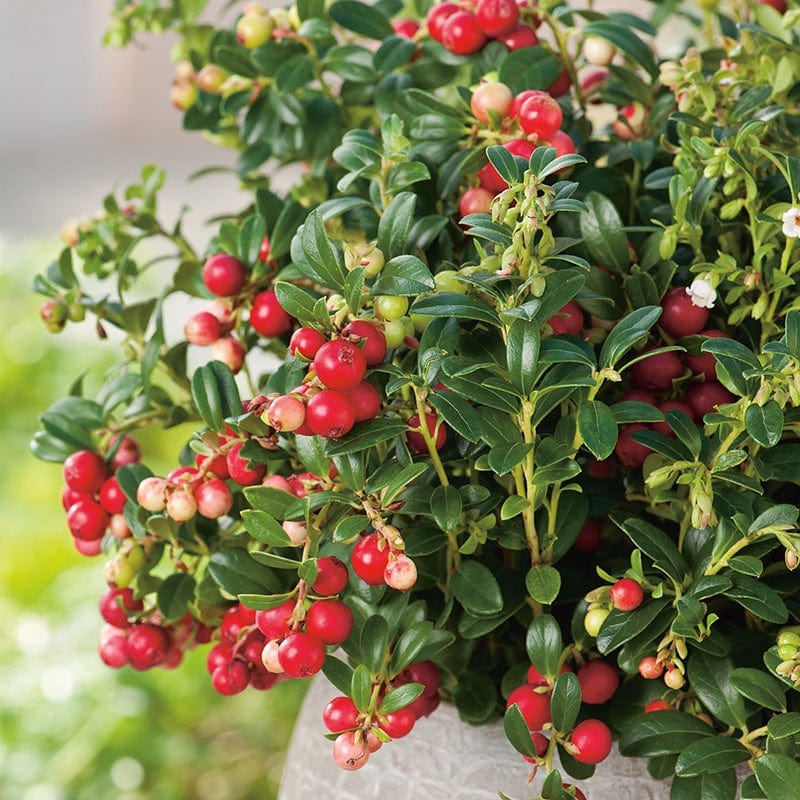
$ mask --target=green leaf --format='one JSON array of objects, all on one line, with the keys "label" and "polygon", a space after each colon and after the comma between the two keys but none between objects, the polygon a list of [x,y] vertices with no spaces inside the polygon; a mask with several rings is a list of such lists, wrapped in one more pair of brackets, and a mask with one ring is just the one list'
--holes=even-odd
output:
[{"label": "green leaf", "polygon": [[255,509],[265,512],[276,519],[285,519],[288,508],[293,505],[296,499],[291,493],[277,488],[265,486],[253,486],[243,489],[244,495],[250,505]]},{"label": "green leaf", "polygon": [[757,370],[761,368],[760,363],[754,353],[744,345],[734,340],[726,338],[708,338],[701,346],[701,352],[712,353],[724,372],[724,379],[720,373],[719,377],[729,390],[741,396],[748,396],[748,381],[743,374],[746,370]]},{"label": "green leaf", "polygon": [[209,560],[208,570],[218,586],[232,596],[237,596],[241,594],[270,594],[278,591],[280,587],[272,571],[267,567],[255,561],[246,550],[235,548],[229,548],[213,553]]},{"label": "green leaf", "polygon": [[242,514],[242,521],[246,529],[254,539],[260,542],[278,547],[292,547],[292,541],[277,520],[265,512],[257,510],[244,510]]},{"label": "green leaf", "polygon": [[536,601],[542,604],[553,604],[561,588],[561,575],[558,570],[548,564],[540,564],[531,567],[526,576],[526,588],[529,595]]},{"label": "green leaf", "polygon": [[694,742],[681,751],[676,766],[676,775],[689,777],[703,774],[721,772],[748,760],[750,756],[749,751],[735,739],[719,736],[705,738]]},{"label": "green leaf", "polygon": [[522,170],[516,156],[511,153],[508,149],[500,145],[493,145],[487,148],[486,153],[489,161],[503,180],[509,185],[513,185],[519,182],[522,174]]},{"label": "green leaf", "polygon": [[784,624],[788,620],[789,612],[784,602],[778,593],[760,581],[748,575],[736,574],[730,574],[733,585],[725,594],[762,620],[778,624]]},{"label": "green leaf", "polygon": [[531,733],[519,707],[516,703],[510,706],[506,711],[504,717],[504,731],[507,738],[514,748],[523,755],[530,757],[536,757],[536,749],[533,743]]},{"label": "green leaf", "polygon": [[674,777],[670,792],[670,800],[735,800],[737,793],[737,775],[735,769],[730,768],[714,773],[708,773],[691,777]]},{"label": "green leaf", "polygon": [[579,216],[580,231],[585,243],[594,259],[604,266],[620,274],[624,274],[628,271],[629,259],[628,240],[620,216],[611,200],[598,192],[590,191],[584,199],[588,210]]},{"label": "green leaf", "polygon": [[376,674],[380,671],[389,643],[389,628],[387,620],[381,615],[376,614],[368,618],[362,628],[360,638],[360,653],[364,664],[372,674]]},{"label": "green leaf", "polygon": [[219,45],[213,49],[213,61],[230,72],[248,78],[254,78],[258,76],[258,71],[247,55],[243,48],[224,45]]},{"label": "green leaf", "polygon": [[[321,212],[317,210],[310,214],[303,225],[301,237],[301,248],[304,256],[311,268],[311,273],[308,277],[317,280],[325,287],[343,291],[345,283],[345,272],[336,255],[332,246],[327,237]],[[302,269],[302,265],[298,263],[298,268]]]},{"label": "green leaf", "polygon": [[342,695],[349,695],[352,687],[353,675],[353,670],[348,665],[338,658],[329,654],[326,658],[323,667],[323,672],[327,678],[339,691]]},{"label": "green leaf", "polygon": [[430,404],[441,414],[448,426],[470,442],[477,442],[481,436],[480,414],[464,399],[453,392],[435,391],[429,395]]},{"label": "green leaf", "polygon": [[466,672],[460,679],[454,691],[454,698],[457,710],[461,719],[471,724],[483,724],[497,716],[497,694],[494,683],[487,674],[479,672]]},{"label": "green leaf", "polygon": [[414,296],[433,291],[435,285],[433,277],[429,269],[422,260],[413,255],[398,255],[388,261],[369,292],[374,296],[385,294],[400,296]]},{"label": "green leaf", "polygon": [[378,247],[389,261],[405,252],[409,232],[413,223],[417,197],[413,192],[401,192],[394,197],[381,216],[378,228]]},{"label": "green leaf", "polygon": [[609,653],[636,637],[647,632],[655,636],[660,629],[663,633],[663,623],[672,616],[671,604],[668,599],[661,598],[647,601],[633,611],[625,612],[613,609],[601,627],[596,641],[598,651],[604,654]]},{"label": "green leaf", "polygon": [[298,560],[281,556],[271,552],[257,550],[250,553],[251,557],[260,563],[272,568],[297,571],[303,563],[310,564],[313,560],[302,562]]},{"label": "green leaf", "polygon": [[329,15],[336,23],[349,30],[371,39],[382,40],[392,36],[394,32],[388,19],[382,11],[376,6],[369,6],[355,0],[339,0],[328,8]]},{"label": "green leaf", "polygon": [[439,485],[431,492],[430,501],[431,513],[437,525],[445,532],[454,530],[458,523],[462,510],[462,498],[457,488],[449,485]]},{"label": "green leaf", "polygon": [[500,516],[503,521],[513,518],[523,512],[530,504],[528,500],[517,495],[510,495],[504,502],[501,508]]},{"label": "green leaf", "polygon": [[455,641],[454,634],[442,630],[434,629],[432,623],[428,621],[423,621],[417,623],[403,633],[394,647],[391,662],[392,669],[400,671],[412,663],[432,658]]},{"label": "green leaf", "polygon": [[769,400],[762,406],[754,404],[747,407],[745,414],[745,424],[749,435],[760,445],[767,448],[771,448],[779,442],[783,433],[784,419],[784,412],[775,400]]},{"label": "green leaf", "polygon": [[425,688],[421,683],[408,683],[391,690],[384,698],[379,707],[379,712],[384,714],[391,713],[400,709],[404,708],[421,696]]},{"label": "green leaf", "polygon": [[538,324],[520,317],[512,322],[507,335],[506,352],[507,364],[512,384],[518,389],[523,397],[527,397],[535,387],[540,345],[540,337]]},{"label": "green leaf", "polygon": [[285,592],[276,594],[250,593],[243,593],[238,595],[240,602],[248,608],[255,610],[269,610],[277,607],[293,596],[292,592]]},{"label": "green leaf", "polygon": [[362,291],[365,281],[365,269],[362,267],[356,267],[348,272],[346,277],[344,291],[344,296],[348,306],[353,314],[357,315],[361,305],[362,295]]},{"label": "green leaf", "polygon": [[771,675],[763,670],[752,668],[737,668],[731,674],[731,682],[734,687],[741,695],[762,707],[771,709],[775,711],[786,711],[785,686]]},{"label": "green leaf", "polygon": [[782,755],[765,754],[754,762],[754,770],[757,781],[769,800],[800,800],[800,765],[792,758]]},{"label": "green leaf", "polygon": [[190,602],[194,599],[195,587],[195,580],[191,575],[184,573],[174,573],[166,578],[159,587],[157,593],[157,607],[166,621],[172,621],[180,619],[187,612]]},{"label": "green leaf", "polygon": [[219,361],[213,361],[196,369],[192,378],[192,396],[198,411],[209,428],[216,431],[223,431],[223,420],[228,417],[239,416],[242,412],[242,404],[233,374],[228,366]]},{"label": "green leaf", "polygon": [[694,742],[715,736],[713,729],[695,716],[680,711],[661,711],[656,713],[643,713],[627,720],[625,729],[619,741],[620,753],[630,757],[654,757],[665,756],[679,753]]},{"label": "green leaf", "polygon": [[800,731],[800,712],[791,712],[773,716],[768,723],[768,735],[773,738],[779,739],[797,735]]},{"label": "green leaf", "polygon": [[368,712],[370,706],[372,685],[371,677],[368,669],[364,664],[359,664],[353,672],[349,694],[352,698],[358,710],[362,713]]},{"label": "green leaf", "polygon": [[581,705],[581,687],[576,675],[570,671],[559,675],[554,684],[550,701],[553,725],[556,730],[562,732],[567,732],[571,731],[578,716]]},{"label": "green leaf", "polygon": [[652,560],[655,567],[679,583],[682,583],[687,571],[687,565],[682,555],[668,534],[642,519],[635,517],[631,517],[620,523],[615,520],[636,547]]},{"label": "green leaf", "polygon": [[554,83],[563,69],[560,60],[553,56],[549,49],[542,46],[532,46],[518,49],[508,54],[501,63],[498,80],[508,86],[514,95],[528,89],[537,89],[545,91]]},{"label": "green leaf", "polygon": [[554,617],[549,614],[541,614],[529,625],[526,637],[526,651],[531,662],[542,675],[552,680],[559,674],[560,662],[563,646],[562,636],[560,626]]},{"label": "green leaf", "polygon": [[716,657],[700,651],[692,654],[688,662],[688,676],[690,684],[700,700],[715,717],[727,725],[743,728],[748,716],[748,708],[745,701],[733,686],[730,679],[733,671],[733,664],[729,658]]},{"label": "green leaf", "polygon": [[600,366],[613,368],[625,354],[638,342],[646,336],[650,329],[657,321],[663,312],[660,306],[646,306],[633,311],[617,323],[604,342],[600,354]]},{"label": "green leaf", "polygon": [[474,560],[463,560],[458,570],[453,577],[451,585],[452,591],[455,597],[464,608],[474,614],[481,615],[490,615],[499,613],[503,607],[503,599],[499,584],[489,569],[483,564]]},{"label": "green leaf", "polygon": [[585,400],[578,406],[577,420],[578,430],[583,439],[586,446],[597,459],[604,460],[612,453],[617,443],[618,431],[616,419],[610,408],[602,401]]},{"label": "green leaf", "polygon": [[498,315],[488,304],[476,297],[445,292],[431,295],[418,299],[412,306],[411,313],[437,317],[454,317],[458,319],[469,319],[484,322],[499,328],[500,322]]},{"label": "green leaf", "polygon": [[505,475],[526,458],[533,448],[533,445],[529,443],[518,442],[513,444],[507,444],[495,447],[489,452],[488,459],[488,464],[492,471],[499,476]]},{"label": "green leaf", "polygon": [[325,452],[330,456],[344,455],[361,451],[393,438],[398,435],[405,432],[408,428],[407,424],[399,420],[393,419],[374,419],[359,424],[351,433],[339,440],[329,440],[325,447]]}]

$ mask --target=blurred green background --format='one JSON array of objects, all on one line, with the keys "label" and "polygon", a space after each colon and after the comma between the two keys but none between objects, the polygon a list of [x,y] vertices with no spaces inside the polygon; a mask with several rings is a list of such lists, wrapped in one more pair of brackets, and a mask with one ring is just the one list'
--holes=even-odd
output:
[{"label": "blurred green background", "polygon": [[[106,668],[95,653],[101,622],[96,603],[105,586],[102,576],[103,557],[87,559],[74,551],[59,498],[62,484],[59,466],[34,460],[27,447],[39,413],[66,391],[80,369],[86,370],[87,397],[98,390],[104,369],[117,353],[114,343],[97,341],[89,324],[69,326],[60,336],[48,335],[38,318],[39,299],[28,291],[33,275],[59,254],[59,241],[11,243],[0,238],[0,442],[0,528],[3,542],[0,568],[0,799],[4,800],[107,800],[271,800],[276,794],[286,747],[305,681],[286,682],[265,693],[251,690],[229,699],[214,694],[205,669],[206,645],[189,654],[178,670],[141,673]],[[175,463],[175,439],[139,436],[152,467]]]}]

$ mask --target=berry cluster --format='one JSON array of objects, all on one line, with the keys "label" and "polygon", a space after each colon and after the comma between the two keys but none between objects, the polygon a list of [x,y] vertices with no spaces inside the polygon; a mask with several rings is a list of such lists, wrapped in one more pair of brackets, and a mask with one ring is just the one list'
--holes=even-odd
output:
[{"label": "berry cluster", "polygon": [[100,453],[89,450],[77,451],[68,456],[63,465],[63,476],[65,483],[61,496],[63,507],[67,514],[67,524],[75,547],[82,555],[93,556],[101,553],[103,538],[107,531],[117,540],[129,539],[131,533],[124,515],[126,498],[114,474],[119,467],[138,462],[141,456],[138,444],[132,437],[125,436],[119,441],[112,439],[110,443],[111,461],[110,466]]},{"label": "berry cluster", "polygon": [[[479,51],[491,40],[501,41],[510,51],[538,44],[539,40],[534,29],[538,26],[539,20],[534,10],[522,7],[514,0],[477,0],[476,3],[443,2],[433,6],[426,16],[428,34],[451,52],[460,55],[470,55]],[[525,21],[521,21],[522,10],[527,12]]]},{"label": "berry cluster", "polygon": [[[336,764],[343,769],[351,771],[359,769],[366,764],[370,755],[381,747],[384,742],[405,737],[412,731],[418,719],[430,715],[440,703],[439,688],[441,677],[439,668],[429,660],[412,664],[391,679],[372,686],[375,700],[370,709],[359,710],[352,698],[345,696],[334,697],[325,708],[322,715],[324,725],[334,736],[333,754]],[[399,708],[382,706],[386,696],[394,689],[408,684],[419,684],[422,691],[415,700]]]},{"label": "berry cluster", "polygon": [[399,531],[394,526],[376,523],[377,532],[366,534],[358,540],[352,552],[351,560],[353,569],[357,576],[367,584],[373,586],[387,585],[392,588],[401,591],[407,591],[415,585],[417,578],[417,569],[414,561],[402,552],[402,539]]}]

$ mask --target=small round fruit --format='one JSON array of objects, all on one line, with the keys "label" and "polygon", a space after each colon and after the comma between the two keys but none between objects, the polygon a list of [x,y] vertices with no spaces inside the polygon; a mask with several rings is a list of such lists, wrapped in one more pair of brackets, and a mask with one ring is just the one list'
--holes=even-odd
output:
[{"label": "small round fruit", "polygon": [[326,389],[313,396],[308,402],[306,409],[305,421],[313,433],[326,438],[337,439],[349,432],[355,423],[355,411],[349,399],[343,392],[330,389]]},{"label": "small round fruit", "polygon": [[483,187],[474,187],[466,190],[459,200],[459,213],[462,218],[472,214],[484,213],[485,214],[491,213],[491,205],[495,195]]},{"label": "small round fruit", "polygon": [[354,771],[360,769],[367,763],[369,755],[369,750],[365,741],[361,740],[356,743],[354,731],[345,731],[340,734],[333,743],[333,757],[336,764],[342,769],[349,771]]},{"label": "small round fruit", "polygon": [[420,29],[420,25],[418,21],[413,19],[406,18],[404,19],[399,19],[392,22],[392,29],[397,35],[412,40]]},{"label": "small round fruit", "polygon": [[123,513],[127,499],[116,478],[112,476],[106,479],[102,485],[99,492],[98,498],[101,505],[109,514],[119,514]]},{"label": "small round fruit", "polygon": [[399,739],[408,735],[413,728],[417,720],[416,716],[410,708],[407,706],[396,711],[385,714],[384,718],[379,727],[393,739]]},{"label": "small round fruit", "polygon": [[363,379],[367,368],[367,362],[360,348],[345,339],[340,338],[327,342],[321,346],[315,355],[313,364],[317,377],[328,389],[341,390],[352,388]]},{"label": "small round fruit", "polygon": [[685,287],[678,287],[668,292],[661,301],[662,313],[658,325],[670,336],[676,339],[699,333],[705,326],[708,320],[709,312],[708,308],[695,305],[692,298],[686,291]]},{"label": "small round fruit", "polygon": [[[668,411],[679,412],[694,421],[694,412],[688,404],[679,400],[667,400],[657,406],[659,411],[666,415]],[[675,439],[676,435],[666,417],[665,420],[660,422],[652,423],[652,429],[657,432]]]},{"label": "small round fruit", "polygon": [[640,606],[644,598],[644,592],[640,583],[631,578],[623,578],[615,583],[610,590],[610,598],[614,608],[620,611],[627,612],[633,611]]},{"label": "small round fruit", "polygon": [[239,43],[246,48],[253,49],[265,44],[272,36],[274,28],[274,23],[271,17],[265,14],[245,14],[236,22],[235,32],[236,38]]},{"label": "small round fruit", "polygon": [[600,720],[588,719],[578,724],[574,729],[571,736],[571,742],[578,750],[573,754],[575,759],[581,763],[589,765],[594,765],[600,763],[609,755],[612,745],[612,736],[608,726]]},{"label": "small round fruit", "polygon": [[562,96],[568,93],[572,85],[570,76],[568,71],[564,69],[559,76],[547,90],[550,95],[557,98]]},{"label": "small round fruit", "polygon": [[315,636],[326,645],[335,645],[340,644],[348,638],[354,623],[354,618],[352,612],[345,602],[338,599],[313,601],[306,612],[305,623],[306,632]]},{"label": "small round fruit", "polygon": [[250,676],[249,670],[244,662],[240,660],[234,660],[218,667],[211,673],[211,680],[213,688],[220,694],[224,696],[232,696],[245,690],[249,684]]},{"label": "small round fruit", "polygon": [[576,301],[571,300],[546,322],[555,336],[564,334],[576,336],[580,334],[583,330],[584,322],[584,316],[583,311]]},{"label": "small round fruit", "polygon": [[376,586],[385,585],[384,573],[389,560],[390,553],[389,548],[379,537],[375,532],[362,537],[356,544],[351,555],[351,561],[353,569],[357,576],[369,585]]},{"label": "small round fruit", "polygon": [[581,701],[588,704],[603,704],[612,698],[620,684],[619,672],[610,664],[602,660],[596,660],[588,663],[579,669],[576,673],[581,689]]},{"label": "small round fruit", "polygon": [[401,554],[394,558],[390,559],[384,571],[384,582],[390,587],[399,591],[407,591],[413,587],[416,583],[418,574],[414,561],[407,556]]},{"label": "small round fruit", "polygon": [[447,17],[441,29],[441,41],[445,48],[456,55],[470,55],[479,51],[486,44],[486,39],[476,15],[468,11],[460,10]]},{"label": "small round fruit", "polygon": [[[429,451],[424,437],[420,431],[420,418],[417,413],[408,419],[409,430],[405,434],[410,448],[415,452],[421,454]],[[437,428],[438,416],[435,414],[425,414],[425,422],[430,435],[434,440],[434,446],[439,451],[445,444],[447,437],[447,427],[442,421]]]},{"label": "small round fruit", "polygon": [[84,541],[97,541],[103,537],[109,522],[109,515],[100,505],[92,500],[81,500],[69,507],[67,514],[67,525],[74,538]]},{"label": "small round fruit", "polygon": [[[708,381],[712,381],[717,379],[716,367],[717,363],[716,359],[712,353],[701,352],[697,355],[685,354],[684,359],[687,367],[691,370],[693,374],[699,377],[703,377]],[[729,338],[727,334],[722,331],[714,329],[701,330],[697,335],[706,338]]]},{"label": "small round fruit", "polygon": [[343,392],[352,405],[355,415],[355,422],[360,422],[375,418],[380,414],[382,406],[382,397],[379,391],[373,384],[365,379],[354,387]]},{"label": "small round fruit", "polygon": [[588,635],[592,637],[597,637],[603,624],[606,620],[609,614],[608,609],[598,607],[588,610],[584,618],[584,628]]},{"label": "small round fruit", "polygon": [[344,562],[334,556],[325,556],[317,558],[317,574],[311,589],[317,595],[329,596],[339,594],[347,586],[349,575],[348,569]]},{"label": "small round fruit", "polygon": [[296,330],[292,335],[289,345],[289,352],[296,357],[302,358],[310,361],[313,360],[317,352],[328,340],[326,336],[313,328],[301,327]]},{"label": "small round fruit", "polygon": [[426,17],[426,22],[429,34],[435,40],[442,43],[442,28],[449,17],[462,10],[458,4],[450,2],[444,2],[432,6]]},{"label": "small round fruit", "polygon": [[380,295],[375,298],[373,302],[373,309],[375,314],[383,320],[392,321],[397,320],[406,315],[409,307],[408,297],[392,295]]},{"label": "small round fruit", "polygon": [[250,324],[257,333],[263,337],[273,338],[282,336],[290,331],[292,326],[292,318],[281,306],[274,291],[263,291],[256,295],[253,301],[249,318]]},{"label": "small round fruit", "polygon": [[244,446],[244,442],[236,442],[227,452],[226,457],[226,461],[231,479],[240,485],[247,486],[258,484],[263,480],[266,470],[265,465],[255,465],[250,468],[248,460],[242,457],[240,453]]},{"label": "small round fruit", "polygon": [[[482,187],[495,195],[508,188],[507,182],[500,175],[491,163],[487,163],[478,171],[478,178]],[[534,151],[534,147],[530,142],[525,139],[514,139],[504,144],[505,149],[513,155],[521,157],[527,162]]]},{"label": "small round fruit", "polygon": [[221,297],[227,297],[239,294],[244,286],[246,279],[246,273],[244,265],[235,257],[226,253],[212,254],[205,262],[202,271],[202,280],[210,292]]},{"label": "small round fruit", "polygon": [[236,338],[225,336],[216,340],[211,346],[211,360],[216,360],[225,364],[235,375],[240,371],[244,363],[245,353],[243,345]]},{"label": "small round fruit", "polygon": [[146,670],[158,665],[166,658],[172,643],[168,632],[163,628],[152,623],[139,623],[130,628],[127,641],[129,660],[132,667],[137,670]]},{"label": "small round fruit", "polygon": [[575,549],[580,553],[589,554],[597,552],[602,546],[603,542],[602,531],[602,527],[600,523],[597,519],[588,519],[584,524],[574,544]]},{"label": "small round fruit", "polygon": [[202,311],[190,316],[184,326],[184,336],[189,343],[199,346],[206,346],[210,345],[220,337],[222,331],[222,327],[218,318],[210,312],[206,311]]},{"label": "small round fruit", "polygon": [[666,671],[663,678],[665,685],[671,689],[678,690],[684,686],[685,680],[683,673],[677,668],[673,666],[669,666]]},{"label": "small round fruit", "polygon": [[506,35],[516,28],[520,17],[519,8],[516,0],[478,0],[475,11],[481,30],[489,37],[498,37]]},{"label": "small round fruit", "polygon": [[108,469],[104,460],[98,453],[88,450],[81,450],[68,455],[63,464],[63,477],[67,485],[72,489],[83,494],[92,495],[99,491],[108,474]]},{"label": "small round fruit", "polygon": [[519,120],[524,131],[529,135],[536,134],[540,139],[547,140],[559,129],[563,120],[563,114],[560,106],[556,100],[545,92],[536,92],[524,101],[519,110]]},{"label": "small round fruit", "polygon": [[112,456],[111,468],[113,472],[123,466],[141,461],[141,449],[137,441],[131,436],[124,436],[121,441],[116,434],[111,439],[109,445],[109,452]]},{"label": "small round fruit", "polygon": [[[572,154],[576,152],[576,145],[572,138],[564,131],[558,130],[548,138],[547,144],[548,144],[556,149],[556,157]],[[565,167],[555,173],[557,174],[569,168]]]},{"label": "small round fruit", "polygon": [[292,678],[303,678],[317,674],[322,668],[326,655],[325,646],[317,637],[305,632],[295,632],[286,637],[280,644],[278,648],[278,660],[285,673]]},{"label": "small round fruit", "polygon": [[128,664],[129,660],[127,646],[127,632],[117,628],[111,628],[110,631],[104,628],[101,634],[98,646],[98,654],[105,665],[115,669],[119,669]]},{"label": "small round fruit", "polygon": [[616,49],[613,44],[607,40],[596,36],[589,36],[584,40],[582,49],[584,57],[588,63],[597,66],[608,66],[611,62],[616,54]]},{"label": "small round fruit", "polygon": [[195,496],[198,512],[203,516],[210,519],[217,519],[228,514],[232,507],[234,500],[233,493],[225,482],[218,478],[213,478],[200,484],[195,491]]},{"label": "small round fruit", "polygon": [[645,713],[650,713],[662,711],[668,711],[673,710],[673,707],[663,699],[658,698],[651,701],[645,705],[644,710]]},{"label": "small round fruit", "polygon": [[[476,119],[484,124],[491,124],[490,112],[496,115],[501,120],[507,116],[513,97],[511,90],[507,85],[497,81],[484,82],[473,92],[470,103],[472,112]],[[503,2],[503,0],[482,0],[489,3]],[[515,6],[514,0],[504,0]]]},{"label": "small round fruit", "polygon": [[673,351],[653,354],[636,362],[631,369],[632,380],[637,387],[657,392],[665,391],[672,388],[674,380],[680,377],[683,373],[683,366],[679,355]]},{"label": "small round fruit", "polygon": [[539,44],[539,39],[537,35],[531,28],[526,25],[517,25],[512,30],[505,34],[498,36],[497,40],[503,43],[511,52],[526,47],[535,46]]},{"label": "small round fruit", "polygon": [[277,431],[290,432],[299,429],[305,421],[306,415],[306,406],[300,398],[294,395],[283,395],[276,398],[270,403],[266,415],[261,415],[263,419]]},{"label": "small round fruit", "polygon": [[184,489],[178,489],[168,494],[166,505],[166,511],[169,517],[180,523],[185,522],[193,518],[197,512],[197,503],[194,496],[191,492]]},{"label": "small round fruit", "polygon": [[122,589],[110,588],[99,599],[99,610],[104,621],[116,628],[124,629],[129,627],[129,617],[144,608],[143,602],[134,598],[133,590],[128,587]]},{"label": "small round fruit", "polygon": [[292,617],[296,606],[296,601],[292,597],[274,608],[257,611],[255,617],[255,622],[259,630],[263,633],[267,640],[282,640],[289,634]]},{"label": "small round fruit", "polygon": [[613,123],[613,131],[620,140],[627,141],[640,138],[646,132],[647,126],[647,112],[643,104],[637,101],[632,104],[620,108],[618,116]]},{"label": "small round fruit", "polygon": [[164,510],[166,503],[166,491],[167,483],[163,478],[152,476],[142,480],[138,485],[137,490],[137,501],[140,506],[153,513],[158,513]]},{"label": "small round fruit", "polygon": [[549,692],[536,691],[536,687],[526,684],[512,691],[507,700],[506,705],[507,710],[512,705],[517,705],[530,731],[540,730],[548,723],[552,721]]},{"label": "small round fruit", "polygon": [[736,397],[717,381],[705,381],[691,385],[687,390],[684,396],[684,400],[694,412],[696,419],[701,420],[705,415],[714,411],[719,406],[734,402]]},{"label": "small round fruit", "polygon": [[381,329],[374,323],[361,319],[348,323],[341,332],[344,337],[356,339],[355,343],[360,347],[366,362],[367,367],[377,366],[383,362],[387,350],[386,339]]},{"label": "small round fruit", "polygon": [[639,661],[638,671],[642,678],[650,680],[660,678],[664,671],[664,665],[654,656],[646,656]]},{"label": "small round fruit", "polygon": [[355,728],[357,724],[359,713],[352,699],[346,696],[339,696],[333,698],[327,705],[323,711],[322,715],[323,723],[328,730],[333,733],[338,733]]},{"label": "small round fruit", "polygon": [[631,468],[640,468],[646,459],[652,452],[650,448],[634,440],[632,436],[635,432],[650,430],[647,425],[639,423],[635,423],[624,426],[621,430],[614,452],[619,461],[625,466]]}]

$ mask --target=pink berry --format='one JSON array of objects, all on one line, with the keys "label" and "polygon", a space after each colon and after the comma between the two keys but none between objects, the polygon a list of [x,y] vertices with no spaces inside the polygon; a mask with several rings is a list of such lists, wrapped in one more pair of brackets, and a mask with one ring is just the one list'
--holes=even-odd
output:
[{"label": "pink berry", "polygon": [[198,511],[201,515],[210,519],[217,519],[228,514],[233,505],[234,499],[232,492],[226,483],[218,478],[213,478],[200,484],[195,491],[195,497]]},{"label": "pink berry", "polygon": [[91,495],[99,491],[108,474],[107,466],[104,460],[98,453],[87,450],[82,450],[73,453],[65,459],[63,466],[63,476],[66,483],[69,487],[80,493]]},{"label": "pink berry", "polygon": [[139,623],[130,628],[127,642],[130,665],[137,670],[146,670],[158,665],[165,659],[171,646],[171,638],[165,629],[153,623]]},{"label": "pink berry", "polygon": [[206,261],[202,269],[202,279],[209,291],[216,295],[223,297],[233,296],[240,293],[246,281],[246,273],[244,265],[234,256],[224,253],[220,253],[210,256]]},{"label": "pink berry", "polygon": [[355,732],[351,731],[345,731],[340,734],[333,743],[333,755],[335,763],[341,768],[349,771],[353,771],[361,768],[366,764],[369,756],[369,751],[366,744],[363,740],[357,743],[355,739]]},{"label": "pink berry", "polygon": [[266,471],[266,467],[262,465],[249,466],[249,461],[239,454],[244,446],[244,442],[238,442],[229,449],[226,456],[227,464],[231,479],[240,485],[245,486],[254,485],[262,481]]},{"label": "pink berry", "polygon": [[384,571],[384,582],[390,587],[399,591],[406,591],[412,588],[415,584],[417,580],[417,568],[413,560],[402,554],[390,559]]},{"label": "pink berry", "polygon": [[208,311],[203,311],[195,314],[190,317],[184,325],[184,336],[189,343],[200,346],[206,346],[210,345],[220,337],[222,327],[218,318]]},{"label": "pink berry", "polygon": [[148,511],[155,513],[163,511],[166,506],[166,492],[167,482],[162,478],[153,476],[144,479],[140,482],[137,488],[137,502]]}]

